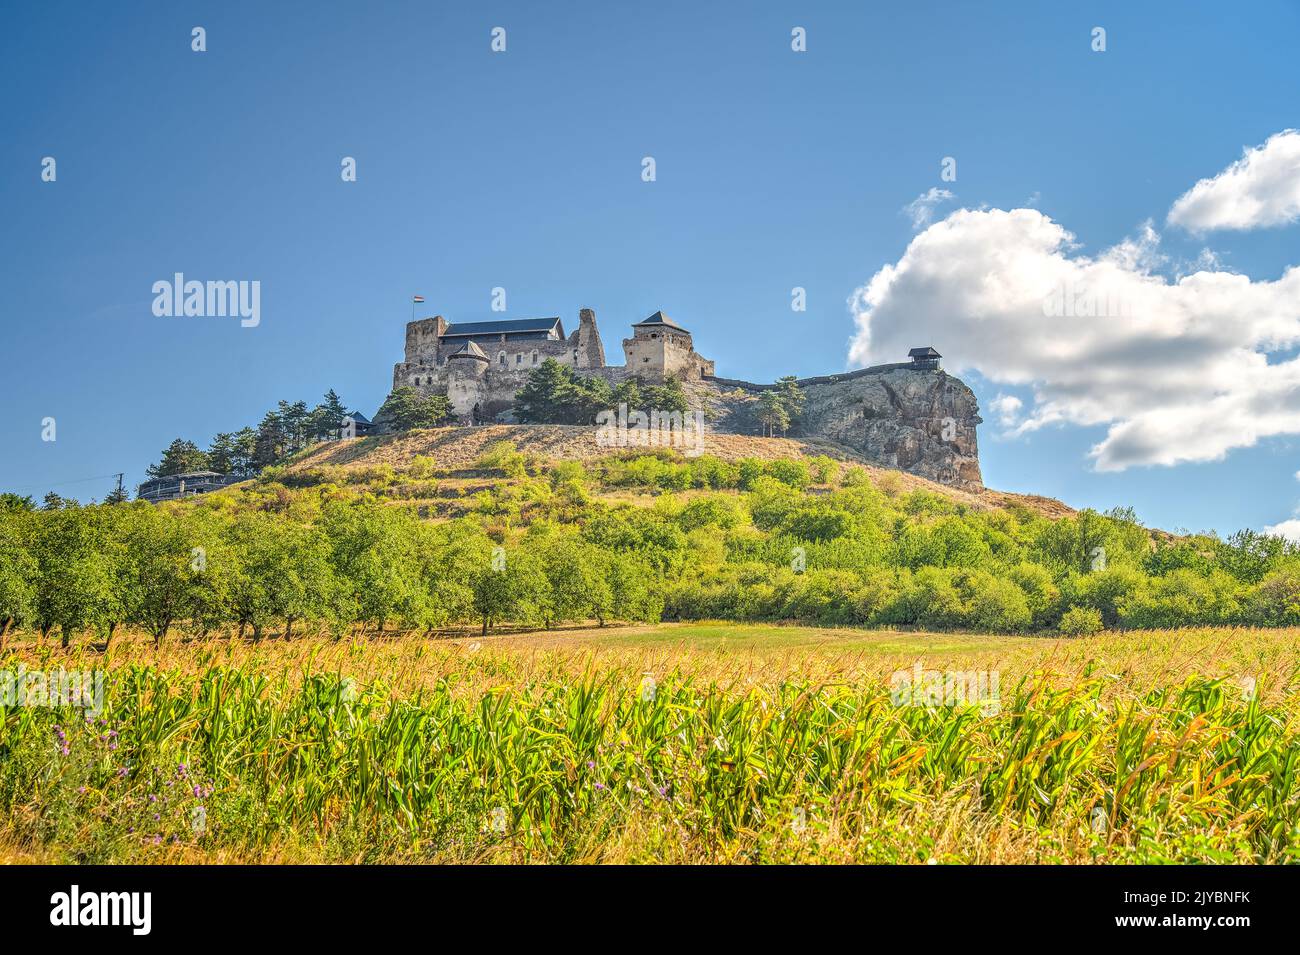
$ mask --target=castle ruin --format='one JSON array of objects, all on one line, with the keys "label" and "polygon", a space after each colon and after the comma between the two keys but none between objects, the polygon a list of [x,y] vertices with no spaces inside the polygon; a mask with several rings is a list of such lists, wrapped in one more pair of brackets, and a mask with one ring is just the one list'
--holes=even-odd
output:
[{"label": "castle ruin", "polygon": [[[763,434],[757,411],[762,392],[777,386],[716,377],[714,362],[696,353],[691,333],[659,311],[631,326],[632,336],[621,340],[625,364],[609,366],[593,309],[580,309],[578,327],[566,336],[561,317],[450,323],[441,315],[407,323],[404,360],[393,367],[393,389],[409,386],[424,394],[446,394],[459,424],[512,421],[516,395],[532,371],[549,357],[587,377],[602,377],[615,386],[631,378],[655,385],[671,377],[681,382],[693,406],[705,413],[712,431],[740,434]],[[982,490],[975,429],[980,422],[976,397],[964,383],[941,370],[938,351],[926,346],[911,350],[908,361],[797,381],[806,396],[803,412],[790,430],[789,437],[832,441],[876,463],[970,490]]]}]

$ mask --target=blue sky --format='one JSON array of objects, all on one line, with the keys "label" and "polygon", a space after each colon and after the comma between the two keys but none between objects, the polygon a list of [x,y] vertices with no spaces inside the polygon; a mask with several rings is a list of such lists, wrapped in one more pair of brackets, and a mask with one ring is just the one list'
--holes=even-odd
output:
[{"label": "blue sky", "polygon": [[[626,326],[660,308],[688,327],[720,375],[762,380],[846,369],[857,327],[849,299],[884,267],[898,263],[919,233],[902,208],[934,186],[956,194],[933,213],[937,222],[956,210],[1032,208],[1071,233],[1077,255],[1098,256],[1153,220],[1171,271],[1210,248],[1223,269],[1271,283],[1300,261],[1300,225],[1192,233],[1164,221],[1178,197],[1281,131],[1300,126],[1294,53],[1300,5],[1274,1],[1227,13],[1215,4],[733,4],[323,3],[47,4],[9,12],[0,39],[0,252],[3,256],[0,489],[101,498],[121,470],[132,484],[176,435],[205,445],[215,432],[255,423],[279,398],[316,400],[328,387],[369,415],[387,394],[414,292],[451,320],[489,319],[491,289],[505,287],[509,317],[559,314],[572,326],[580,307],[595,307],[611,355]],[[1128,504],[1153,526],[1230,531],[1285,521],[1300,502],[1296,437],[1275,433],[1212,460],[1098,471],[1089,454],[1111,425],[1067,420],[1006,437],[987,409],[979,440],[986,484],[1100,508]],[[261,281],[261,323],[153,316],[151,284],[180,271],[189,278]],[[1031,406],[1034,387],[952,352],[940,321],[922,315],[893,338],[936,345],[987,405],[1008,394]],[[791,287],[807,288],[807,312],[790,311]],[[790,50],[792,27],[807,29],[807,53]],[[940,181],[942,158],[957,158],[957,182]],[[340,180],[342,157],[356,157],[357,182]],[[207,52],[191,51],[192,27],[207,29]],[[506,28],[507,52],[489,50],[494,26]],[[641,181],[641,157],[655,157],[657,181]],[[44,156],[57,159],[57,181],[41,182]],[[57,441],[41,441],[42,418],[57,419]],[[1093,27],[1106,28],[1107,51],[1091,50]]]}]

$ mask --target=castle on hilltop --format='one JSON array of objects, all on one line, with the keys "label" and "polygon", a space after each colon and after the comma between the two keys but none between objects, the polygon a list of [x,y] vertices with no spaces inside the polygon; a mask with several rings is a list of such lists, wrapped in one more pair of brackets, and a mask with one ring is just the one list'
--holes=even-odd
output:
[{"label": "castle on hilltop", "polygon": [[623,340],[624,366],[608,366],[593,309],[580,309],[578,328],[566,336],[560,317],[460,323],[448,323],[441,315],[407,324],[405,360],[394,367],[393,387],[410,386],[423,393],[438,392],[447,394],[454,414],[468,423],[501,419],[513,407],[515,394],[523,386],[529,373],[549,357],[587,376],[603,376],[614,385],[631,376],[660,384],[667,377],[696,380],[713,375],[715,363],[696,354],[691,333],[659,311],[632,326],[632,337]]},{"label": "castle on hilltop", "polygon": [[[404,360],[393,367],[393,388],[411,387],[424,394],[446,394],[459,424],[512,422],[516,396],[533,370],[550,357],[585,377],[602,377],[615,386],[631,378],[657,385],[670,377],[681,382],[693,407],[705,413],[714,432],[760,435],[759,395],[777,386],[715,377],[715,363],[696,353],[691,332],[659,311],[631,326],[632,336],[621,340],[625,364],[609,366],[593,309],[580,309],[578,327],[566,336],[561,317],[450,323],[441,315],[407,323]],[[929,346],[910,350],[908,361],[797,381],[806,396],[803,411],[789,432],[791,437],[832,441],[884,466],[902,469],[941,482],[973,490],[982,489],[974,427],[981,422],[974,394],[961,381],[942,372],[939,353]]]}]

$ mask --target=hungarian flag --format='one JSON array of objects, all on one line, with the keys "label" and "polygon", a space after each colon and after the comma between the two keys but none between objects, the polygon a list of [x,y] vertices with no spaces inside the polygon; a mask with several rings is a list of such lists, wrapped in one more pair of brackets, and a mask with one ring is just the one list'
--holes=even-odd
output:
[{"label": "hungarian flag", "polygon": [[412,300],[414,304],[419,304],[424,303],[425,300],[423,296],[419,295],[415,295]]}]

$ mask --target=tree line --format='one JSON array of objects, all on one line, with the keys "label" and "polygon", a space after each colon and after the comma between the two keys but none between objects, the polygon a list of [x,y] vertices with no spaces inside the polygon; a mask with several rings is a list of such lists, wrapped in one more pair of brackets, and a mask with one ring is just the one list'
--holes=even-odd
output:
[{"label": "tree line", "polygon": [[145,472],[153,478],[200,471],[213,471],[225,475],[251,476],[320,440],[339,437],[348,409],[334,390],[330,389],[319,404],[309,409],[305,401],[279,401],[277,407],[268,411],[256,428],[246,427],[234,432],[218,433],[205,451],[189,440],[177,437],[164,449],[158,462],[150,465]]},{"label": "tree line", "polygon": [[823,457],[768,460],[675,457],[671,452],[612,455],[599,461],[540,463],[503,444],[489,449],[471,472],[492,482],[468,496],[427,458],[402,467],[269,469],[248,488],[157,506],[139,502],[36,509],[28,499],[0,496],[0,630],[21,627],[68,642],[87,632],[107,641],[124,626],[146,630],[160,640],[173,630],[290,636],[305,627],[333,630],[515,625],[552,626],[565,621],[686,619],[795,620],[824,624],[1083,634],[1105,628],[1163,628],[1215,624],[1300,626],[1300,549],[1281,538],[1245,530],[1230,537],[1153,535],[1127,509],[1050,519],[1024,507],[980,510],[924,489],[906,490],[898,473],[876,474]]},{"label": "tree line", "polygon": [[160,642],[180,624],[198,635],[227,629],[260,640],[272,629],[290,639],[298,626],[325,627],[341,636],[350,629],[383,631],[391,624],[427,630],[473,622],[484,631],[503,622],[548,626],[571,620],[657,620],[660,604],[647,585],[653,574],[635,555],[609,553],[570,528],[537,528],[510,546],[500,546],[471,522],[438,525],[420,521],[405,512],[376,504],[326,504],[309,524],[292,515],[253,511],[232,514],[210,507],[170,509],[141,502],[45,510],[10,510],[0,514],[0,642],[17,626],[32,629],[43,639],[55,632],[65,647],[80,634],[91,633],[107,643],[123,628],[141,628]]},{"label": "tree line", "polygon": [[660,385],[649,385],[631,377],[614,387],[603,377],[582,375],[552,358],[547,358],[540,366],[530,371],[524,386],[516,393],[515,418],[522,423],[584,425],[594,424],[599,412],[617,408],[622,403],[630,409],[654,409],[664,413],[686,414],[690,411],[689,401],[680,381],[670,378]]}]

